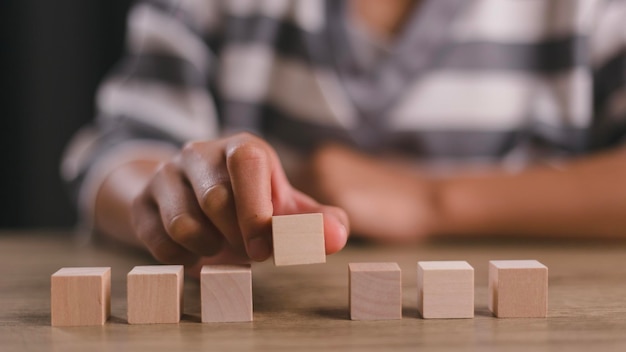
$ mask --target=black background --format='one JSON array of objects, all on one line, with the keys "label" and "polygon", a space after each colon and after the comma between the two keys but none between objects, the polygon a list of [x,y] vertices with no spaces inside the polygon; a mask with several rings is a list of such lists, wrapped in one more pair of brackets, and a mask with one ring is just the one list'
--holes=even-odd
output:
[{"label": "black background", "polygon": [[10,0],[0,2],[0,227],[69,227],[75,223],[75,210],[59,177],[60,156],[68,140],[78,128],[91,120],[94,113],[94,94],[98,83],[119,58],[123,49],[126,15],[132,0]]}]

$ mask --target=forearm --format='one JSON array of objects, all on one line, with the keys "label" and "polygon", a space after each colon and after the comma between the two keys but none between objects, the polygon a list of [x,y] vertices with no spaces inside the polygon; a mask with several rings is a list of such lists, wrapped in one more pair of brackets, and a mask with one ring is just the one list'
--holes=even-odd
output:
[{"label": "forearm", "polygon": [[115,239],[134,246],[142,246],[136,236],[133,229],[131,217],[131,210],[132,202],[143,189],[158,166],[160,162],[155,160],[140,160],[127,163],[110,173],[100,187],[97,195],[95,207],[95,226],[98,232]]},{"label": "forearm", "polygon": [[458,177],[442,181],[439,185],[438,207],[441,215],[439,233],[454,235],[493,235],[595,238],[626,238],[626,150],[620,149],[567,163],[558,169],[546,167],[535,167],[517,174],[507,174],[503,172],[494,172],[478,177]]}]

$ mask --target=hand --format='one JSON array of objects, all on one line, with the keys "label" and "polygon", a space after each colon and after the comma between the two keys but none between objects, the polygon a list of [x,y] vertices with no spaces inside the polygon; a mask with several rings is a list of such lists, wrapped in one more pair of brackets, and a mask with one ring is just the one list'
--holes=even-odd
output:
[{"label": "hand", "polygon": [[166,263],[198,264],[201,257],[213,257],[213,262],[240,261],[248,258],[259,261],[267,259],[271,254],[271,216],[276,215],[319,212],[324,214],[326,253],[331,254],[343,248],[347,240],[349,226],[345,212],[338,208],[322,205],[292,187],[286,177],[275,151],[264,141],[249,134],[239,134],[224,139],[188,143],[176,157],[160,166],[138,197],[134,199],[131,212],[135,233],[156,259]]},{"label": "hand", "polygon": [[437,206],[437,188],[435,182],[408,170],[355,152],[347,148],[336,145],[326,145],[317,150],[312,157],[308,170],[304,173],[308,176],[301,179],[303,187],[309,186],[304,190],[318,199],[346,210],[348,214],[355,235],[388,242],[411,242],[430,236],[437,232],[439,213]]}]

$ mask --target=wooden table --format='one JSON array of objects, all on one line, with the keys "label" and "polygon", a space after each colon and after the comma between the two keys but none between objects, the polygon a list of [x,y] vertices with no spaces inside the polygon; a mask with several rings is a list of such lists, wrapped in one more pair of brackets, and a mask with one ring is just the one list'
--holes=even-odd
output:
[{"label": "wooden table", "polygon": [[[328,258],[328,264],[276,268],[270,261],[253,266],[254,323],[200,324],[199,283],[189,278],[185,284],[185,314],[180,325],[127,325],[126,320],[126,274],[133,266],[152,263],[147,256],[108,246],[80,243],[67,233],[37,232],[0,232],[0,351],[166,351],[235,350],[239,351],[346,350],[372,351],[389,350],[500,350],[626,351],[626,243],[553,243],[497,242],[433,243],[402,248],[355,246]],[[50,323],[49,282],[51,273],[64,266],[112,266],[112,319],[103,327],[51,328]],[[496,319],[486,309],[487,289],[487,267],[489,259],[538,259],[550,269],[549,314],[548,319]],[[445,320],[425,320],[418,318],[416,306],[416,260],[466,260],[476,269],[475,319]],[[361,261],[397,261],[403,270],[404,302],[404,319],[395,321],[349,321],[348,309],[347,263]]]}]

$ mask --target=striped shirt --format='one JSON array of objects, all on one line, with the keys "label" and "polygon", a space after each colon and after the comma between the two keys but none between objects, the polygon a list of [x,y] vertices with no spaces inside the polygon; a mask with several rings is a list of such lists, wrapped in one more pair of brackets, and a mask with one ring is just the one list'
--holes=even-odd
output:
[{"label": "striped shirt", "polygon": [[625,50],[626,32],[626,2],[617,0],[428,0],[417,6],[393,41],[381,44],[349,16],[345,0],[153,0],[138,2],[129,14],[127,45],[128,53],[102,84],[97,97],[98,113],[94,125],[82,129],[69,145],[62,167],[62,175],[74,188],[82,209],[90,209],[99,185],[112,169],[136,157],[157,159],[171,155],[187,140],[215,138],[225,131],[250,130],[297,151],[308,151],[323,141],[338,141],[368,152],[403,154],[418,162],[442,165],[493,163],[522,166],[532,162],[574,156],[620,144],[626,132]]}]

